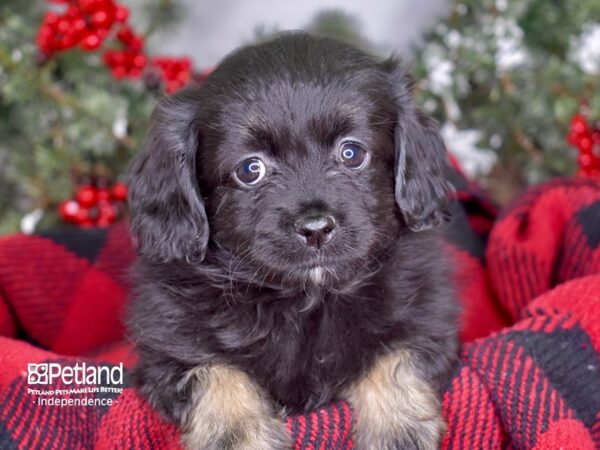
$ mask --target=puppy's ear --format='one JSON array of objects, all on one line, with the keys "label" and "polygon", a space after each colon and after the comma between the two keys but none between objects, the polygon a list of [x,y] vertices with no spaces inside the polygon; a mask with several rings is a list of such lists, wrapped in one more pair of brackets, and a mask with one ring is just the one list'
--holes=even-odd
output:
[{"label": "puppy's ear", "polygon": [[437,122],[417,110],[412,99],[412,80],[396,59],[391,58],[382,64],[383,68],[390,75],[398,110],[394,134],[396,160],[395,167],[395,193],[396,201],[410,229],[414,231],[423,231],[440,225],[449,215],[449,205],[448,194],[454,189],[448,180],[450,166],[445,146],[439,132]]},{"label": "puppy's ear", "polygon": [[176,261],[198,262],[204,258],[208,239],[208,224],[204,205],[196,180],[195,160],[199,145],[199,132],[196,122],[197,103],[190,92],[183,92],[161,101],[154,111],[149,131],[142,149],[133,161],[130,172],[130,193],[131,229],[140,254],[152,260],[165,262]]}]

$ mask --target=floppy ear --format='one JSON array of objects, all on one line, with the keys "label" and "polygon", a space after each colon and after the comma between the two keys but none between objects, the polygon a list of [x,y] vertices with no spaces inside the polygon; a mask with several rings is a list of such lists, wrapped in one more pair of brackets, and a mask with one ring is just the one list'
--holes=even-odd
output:
[{"label": "floppy ear", "polygon": [[154,111],[149,130],[143,148],[133,161],[130,172],[130,190],[131,230],[137,245],[139,254],[152,260],[165,262],[178,260],[190,262],[201,261],[204,257],[208,240],[208,224],[204,205],[196,181],[195,159],[199,144],[199,131],[196,123],[197,103],[190,92],[184,92],[161,101]]},{"label": "floppy ear", "polygon": [[392,59],[385,62],[384,66],[391,74],[396,100],[398,104],[398,114],[394,132],[395,150],[395,195],[397,203],[409,228],[414,231],[423,231],[440,225],[449,215],[449,205],[448,194],[454,190],[449,180],[450,167],[446,148],[440,135],[436,121],[417,110],[411,97],[412,81],[405,70],[399,68],[397,61]]}]

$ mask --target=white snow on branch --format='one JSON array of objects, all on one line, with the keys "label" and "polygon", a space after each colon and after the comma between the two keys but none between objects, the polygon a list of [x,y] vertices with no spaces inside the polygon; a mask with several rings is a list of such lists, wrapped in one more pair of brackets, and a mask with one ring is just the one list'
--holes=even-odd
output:
[{"label": "white snow on branch", "polygon": [[457,120],[461,117],[461,112],[452,92],[452,87],[455,81],[453,75],[455,67],[454,63],[443,55],[444,49],[434,46],[430,46],[429,51],[424,54],[424,61],[427,71],[427,89],[433,93],[439,96],[442,100],[447,117],[451,120]]},{"label": "white snow on branch", "polygon": [[582,33],[571,41],[571,51],[570,56],[580,67],[583,71],[591,75],[600,74],[600,24],[594,23],[584,25]]},{"label": "white snow on branch", "polygon": [[477,145],[483,134],[478,130],[473,129],[463,130],[458,130],[454,124],[446,122],[441,129],[441,133],[449,152],[453,154],[458,160],[465,173],[470,177],[474,177],[488,174],[498,159],[496,153],[487,148],[482,148]]},{"label": "white snow on branch", "polygon": [[42,218],[44,214],[44,210],[38,208],[28,213],[21,218],[20,225],[21,231],[25,234],[29,235],[34,233],[36,229],[38,223]]},{"label": "white snow on branch", "polygon": [[441,95],[446,92],[452,85],[453,80],[452,75],[455,67],[453,62],[445,58],[437,51],[430,51],[425,54],[425,63],[427,70],[427,75],[428,87],[430,91],[436,94]]},{"label": "white snow on branch", "polygon": [[495,52],[496,65],[499,72],[509,71],[515,67],[523,64],[527,58],[527,52],[523,45],[523,40],[524,32],[513,19],[500,16],[494,22],[494,33],[496,40],[496,54]]}]

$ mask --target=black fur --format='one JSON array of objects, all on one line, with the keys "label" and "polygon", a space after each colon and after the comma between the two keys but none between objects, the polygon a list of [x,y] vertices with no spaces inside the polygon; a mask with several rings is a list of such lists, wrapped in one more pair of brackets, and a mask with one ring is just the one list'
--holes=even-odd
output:
[{"label": "black fur", "polygon": [[[333,399],[345,385],[365,373],[376,356],[398,343],[410,348],[425,378],[439,385],[447,374],[456,350],[456,314],[443,263],[437,228],[445,215],[448,189],[446,153],[434,123],[416,110],[410,97],[410,80],[394,59],[381,62],[347,44],[292,32],[269,42],[240,49],[225,59],[199,89],[192,89],[163,100],[155,112],[146,145],[133,163],[131,183],[131,224],[139,249],[137,298],[132,309],[129,329],[141,356],[136,375],[140,389],[162,413],[178,421],[185,410],[192,387],[183,379],[186,372],[199,365],[223,362],[241,368],[266,389],[274,401],[291,412],[311,409]],[[294,232],[294,222],[307,212],[332,214],[338,222],[331,241],[320,251],[305,245]],[[353,173],[335,157],[339,139],[345,135],[363,142],[371,155],[368,167]],[[257,154],[270,164],[265,179],[254,188],[241,188],[231,176],[240,160]],[[322,282],[311,281],[310,270],[317,263],[326,268]]]}]

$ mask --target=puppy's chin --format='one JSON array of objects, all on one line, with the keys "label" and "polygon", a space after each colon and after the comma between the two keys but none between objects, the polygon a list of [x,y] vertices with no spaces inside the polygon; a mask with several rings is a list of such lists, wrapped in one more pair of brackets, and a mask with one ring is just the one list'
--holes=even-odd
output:
[{"label": "puppy's chin", "polygon": [[306,267],[290,267],[285,270],[281,268],[272,268],[267,270],[268,274],[265,279],[277,283],[286,288],[296,288],[302,290],[309,286],[321,288],[333,287],[344,278],[339,275],[331,268],[321,265]]},{"label": "puppy's chin", "polygon": [[[303,264],[282,264],[278,266],[270,264],[264,264],[261,270],[257,271],[258,275],[263,277],[267,282],[274,282],[286,288],[297,289],[302,291],[309,287],[312,287],[326,290],[330,289],[337,290],[342,286],[346,285],[356,278],[356,273],[362,268],[366,275],[364,262],[357,261],[353,264],[347,260],[341,261],[321,261],[313,263]],[[264,273],[269,273],[265,277]]]},{"label": "puppy's chin", "polygon": [[310,269],[309,272],[308,276],[310,281],[316,285],[321,285],[324,283],[325,279],[325,268],[321,266],[317,266]]},{"label": "puppy's chin", "polygon": [[341,286],[348,282],[350,272],[347,268],[343,270],[333,266],[321,265],[313,265],[315,266],[306,267],[295,270],[290,270],[286,275],[285,280],[285,284],[289,287],[305,290],[308,288],[315,288],[319,290],[336,290]]}]

